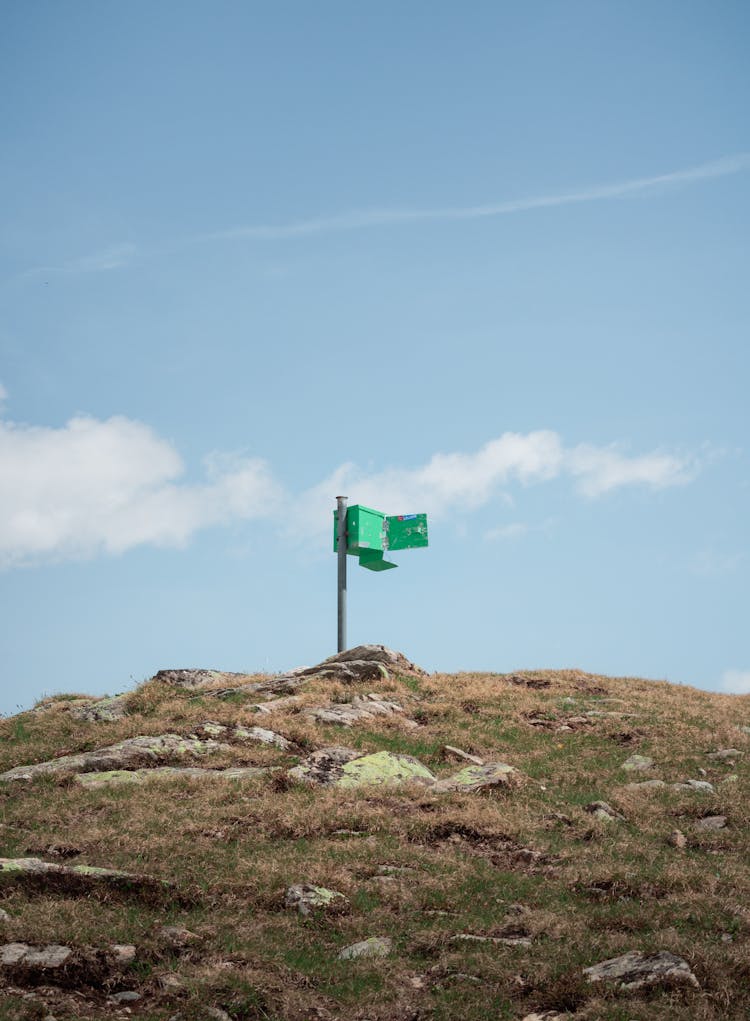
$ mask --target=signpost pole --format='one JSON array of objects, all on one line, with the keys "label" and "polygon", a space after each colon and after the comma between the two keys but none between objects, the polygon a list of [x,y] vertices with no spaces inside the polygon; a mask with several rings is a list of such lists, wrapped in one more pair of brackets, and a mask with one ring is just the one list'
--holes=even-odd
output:
[{"label": "signpost pole", "polygon": [[347,529],[346,525],[348,496],[337,496],[337,543],[338,565],[338,652],[343,652],[346,648],[346,605],[347,583]]}]

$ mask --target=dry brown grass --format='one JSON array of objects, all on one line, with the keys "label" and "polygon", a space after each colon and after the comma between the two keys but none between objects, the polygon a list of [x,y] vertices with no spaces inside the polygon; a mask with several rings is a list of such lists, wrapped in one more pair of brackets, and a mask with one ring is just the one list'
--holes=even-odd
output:
[{"label": "dry brown grass", "polygon": [[[383,748],[415,755],[438,775],[449,775],[461,767],[442,751],[447,744],[516,766],[525,778],[517,788],[490,795],[433,795],[421,787],[315,791],[285,782],[279,772],[251,782],[152,781],[148,786],[86,790],[62,776],[0,789],[0,852],[140,871],[174,881],[192,905],[146,905],[100,894],[84,897],[3,887],[1,904],[10,914],[2,939],[95,946],[135,942],[139,954],[127,980],[144,998],[131,1006],[131,1019],[197,1021],[210,1004],[240,1019],[449,1019],[520,1018],[535,1008],[565,1010],[584,1020],[749,1018],[750,1014],[749,739],[737,726],[750,724],[750,700],[637,679],[599,677],[575,670],[394,679],[376,690],[402,704],[417,730],[392,717],[350,729],[313,724],[302,715],[305,707],[374,690],[373,682],[354,688],[330,682],[311,682],[285,710],[262,716],[241,700],[226,701],[149,682],[129,697],[132,715],[112,724],[76,721],[62,699],[42,712],[0,721],[0,769],[100,746],[140,734],[191,733],[205,720],[268,727],[294,742],[294,753],[238,743],[209,764],[290,765],[312,748],[339,743],[370,751]],[[584,983],[582,967],[631,949],[670,950],[688,959],[701,984],[700,991],[659,988],[643,994],[601,990]],[[653,773],[669,783],[705,773],[716,793],[627,790],[627,783],[644,777],[623,772],[619,766],[634,750],[657,760]],[[345,893],[347,907],[304,920],[283,908],[284,889],[294,882],[313,882]],[[45,994],[57,1021],[114,1016],[104,988]],[[338,962],[338,949],[371,935],[391,936],[396,952],[383,961]],[[44,1017],[40,1005],[6,989],[0,1018]],[[202,938],[181,952],[167,946],[158,933],[163,924],[183,924]],[[527,933],[530,946],[455,942],[455,934],[495,935]],[[602,823],[582,808],[595,799],[605,800],[626,818],[623,823]],[[730,746],[747,752],[734,768],[707,758],[707,751]],[[707,813],[727,815],[727,829],[701,832],[694,824]],[[666,841],[672,829],[683,830],[688,846],[679,850]],[[164,991],[160,977],[177,974],[182,988]],[[637,715],[593,716],[567,725],[589,711]],[[382,877],[383,865],[411,869]]]}]

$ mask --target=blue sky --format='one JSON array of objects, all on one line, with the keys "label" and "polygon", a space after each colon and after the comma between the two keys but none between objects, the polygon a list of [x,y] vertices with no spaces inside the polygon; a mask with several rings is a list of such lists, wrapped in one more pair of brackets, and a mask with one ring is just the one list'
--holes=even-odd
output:
[{"label": "blue sky", "polygon": [[2,226],[0,248],[0,598],[3,626],[0,712],[12,712],[53,691],[121,691],[168,665],[277,671],[335,652],[335,559],[330,549],[330,511],[338,492],[391,513],[428,512],[431,548],[395,555],[400,570],[376,576],[351,563],[349,642],[385,642],[432,670],[563,668],[662,678],[715,690],[750,692],[749,572],[748,257],[750,178],[746,4],[669,2],[395,3],[41,2],[3,5],[0,84]]}]

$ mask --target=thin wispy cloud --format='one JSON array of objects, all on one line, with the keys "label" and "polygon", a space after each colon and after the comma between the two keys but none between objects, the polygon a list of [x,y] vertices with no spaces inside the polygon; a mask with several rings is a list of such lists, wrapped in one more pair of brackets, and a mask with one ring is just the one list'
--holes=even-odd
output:
[{"label": "thin wispy cloud", "polygon": [[750,170],[750,153],[741,153],[692,167],[662,174],[589,187],[584,189],[470,206],[426,208],[373,208],[298,220],[283,224],[266,224],[239,226],[201,236],[200,240],[283,240],[325,233],[348,231],[371,227],[432,221],[463,221],[504,216],[540,209],[630,197],[635,195],[653,193],[704,180],[734,175]]},{"label": "thin wispy cloud", "polygon": [[73,276],[103,273],[124,268],[130,265],[137,254],[137,246],[131,243],[124,243],[111,246],[86,255],[76,257],[57,263],[36,266],[24,271],[9,279],[6,283],[29,281],[41,277],[64,276]]}]

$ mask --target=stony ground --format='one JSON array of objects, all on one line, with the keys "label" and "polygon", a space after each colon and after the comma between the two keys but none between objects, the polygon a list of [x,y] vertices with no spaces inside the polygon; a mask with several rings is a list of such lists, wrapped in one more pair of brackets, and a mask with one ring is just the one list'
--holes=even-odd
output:
[{"label": "stony ground", "polygon": [[347,664],[328,663],[300,674],[272,678],[167,670],[129,694],[108,701],[62,696],[0,723],[0,1019],[234,1019],[373,1021],[432,1019],[747,1019],[750,1015],[749,785],[750,698],[715,695],[669,684],[571,671],[426,676],[400,656],[366,646]]}]

